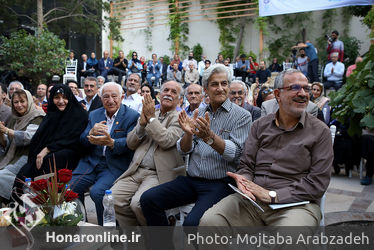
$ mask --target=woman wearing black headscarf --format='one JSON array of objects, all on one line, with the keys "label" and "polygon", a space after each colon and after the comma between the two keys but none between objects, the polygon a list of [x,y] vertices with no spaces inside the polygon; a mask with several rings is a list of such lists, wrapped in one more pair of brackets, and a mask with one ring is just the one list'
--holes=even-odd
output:
[{"label": "woman wearing black headscarf", "polygon": [[64,168],[74,169],[79,161],[80,155],[80,143],[79,141],[80,135],[86,127],[88,122],[88,114],[77,101],[69,87],[61,84],[57,84],[51,89],[48,104],[48,111],[38,129],[32,139],[30,145],[28,160],[27,164],[21,169],[17,176],[21,180],[27,177],[33,178],[50,172],[51,168],[53,172],[55,165],[57,170]]}]

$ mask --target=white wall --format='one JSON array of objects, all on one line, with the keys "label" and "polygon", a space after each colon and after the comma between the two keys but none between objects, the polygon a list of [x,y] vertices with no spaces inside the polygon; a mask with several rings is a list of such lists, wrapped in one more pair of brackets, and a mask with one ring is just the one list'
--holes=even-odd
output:
[{"label": "white wall", "polygon": [[[122,34],[125,40],[121,45],[126,56],[130,50],[136,50],[140,56],[146,56],[147,60],[151,58],[151,54],[155,52],[158,56],[167,55],[172,56],[174,52],[170,51],[171,45],[171,41],[167,40],[170,30],[168,25],[156,26],[151,28],[152,34],[150,44],[152,47],[152,51],[147,50],[147,45],[145,29],[129,30],[123,30]],[[189,37],[186,44],[191,48],[199,42],[203,48],[203,54],[207,55],[208,59],[214,61],[220,50],[219,35],[220,33],[216,21],[208,21],[189,22]],[[352,17],[350,24],[349,35],[354,36],[362,42],[360,52],[361,54],[367,51],[371,43],[368,38],[370,31],[366,26],[362,25],[357,17]],[[246,25],[243,40],[243,45],[246,52],[252,51],[258,54],[259,50],[259,32],[254,23],[250,22]],[[312,16],[312,20],[307,28],[307,37],[312,41],[321,36],[320,32],[322,11],[315,11]],[[102,45],[104,50],[109,50],[109,43],[107,31],[103,30],[103,38]],[[337,18],[332,26],[331,30],[336,29],[341,32],[343,29],[341,20]],[[264,48],[266,48],[268,41],[277,36],[270,34],[264,37]],[[166,12],[158,14],[156,8],[154,12],[158,16],[167,18]],[[127,23],[131,22],[130,17],[122,23],[122,27],[126,27]],[[131,3],[127,8],[133,8],[135,3]],[[200,19],[203,17],[193,17],[189,20]],[[190,8],[200,8],[196,4]],[[141,14],[144,16],[143,20],[147,20],[146,14]],[[136,1],[137,2],[148,2],[146,0]],[[281,20],[279,15],[275,20]],[[195,11],[193,14],[197,14]],[[163,22],[167,23],[167,20]],[[136,16],[135,14],[131,16]]]}]

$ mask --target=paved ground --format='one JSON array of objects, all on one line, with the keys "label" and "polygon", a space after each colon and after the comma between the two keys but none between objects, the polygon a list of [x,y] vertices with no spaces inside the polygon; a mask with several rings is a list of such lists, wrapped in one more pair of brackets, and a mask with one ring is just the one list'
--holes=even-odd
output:
[{"label": "paved ground", "polygon": [[[338,176],[333,175],[328,189],[326,193],[325,218],[325,225],[330,225],[332,224],[350,221],[374,221],[374,184],[367,186],[360,186],[358,172],[353,171],[352,178],[349,178],[344,175],[344,169],[340,175]],[[96,214],[94,204],[90,198],[86,195],[86,202],[88,217],[88,222],[97,224]]]}]

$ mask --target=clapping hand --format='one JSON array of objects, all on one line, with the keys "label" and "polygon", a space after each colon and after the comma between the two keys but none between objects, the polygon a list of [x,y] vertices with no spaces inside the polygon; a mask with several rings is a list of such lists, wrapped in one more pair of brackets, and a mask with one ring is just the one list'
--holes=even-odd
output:
[{"label": "clapping hand", "polygon": [[210,137],[211,138],[213,137],[212,134],[213,133],[210,128],[210,121],[209,114],[207,111],[205,114],[205,117],[197,117],[197,119],[195,121],[195,130],[194,134],[205,141],[206,141],[206,139]]},{"label": "clapping hand", "polygon": [[182,110],[179,115],[178,118],[179,125],[180,125],[182,129],[186,134],[193,135],[195,134],[195,127],[196,129],[195,123],[198,116],[198,110],[196,109],[193,114],[193,117],[191,118],[186,114],[185,110]]},{"label": "clapping hand", "polygon": [[142,102],[143,103],[142,112],[148,121],[150,118],[155,117],[155,103],[150,94],[145,94],[143,99]]}]

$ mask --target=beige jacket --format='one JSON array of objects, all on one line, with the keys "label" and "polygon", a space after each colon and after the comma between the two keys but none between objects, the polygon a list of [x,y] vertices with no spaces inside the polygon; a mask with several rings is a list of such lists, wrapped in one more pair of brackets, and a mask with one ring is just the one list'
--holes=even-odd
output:
[{"label": "beige jacket", "polygon": [[143,138],[139,139],[136,133],[139,126],[139,122],[133,130],[127,135],[127,144],[129,148],[135,151],[132,161],[129,167],[116,181],[131,175],[135,173],[152,143],[153,140],[157,143],[154,153],[154,160],[158,177],[160,184],[173,180],[179,175],[185,175],[184,161],[179,152],[177,152],[176,143],[181,136],[183,132],[178,123],[178,112],[174,110],[168,114],[161,124],[158,118],[160,113],[159,109],[156,113],[156,118],[152,122],[147,124],[145,128],[146,134]]}]

